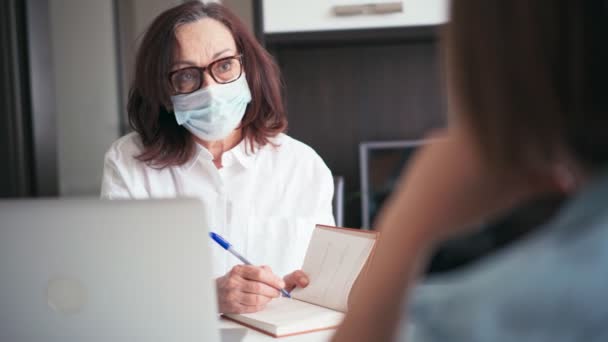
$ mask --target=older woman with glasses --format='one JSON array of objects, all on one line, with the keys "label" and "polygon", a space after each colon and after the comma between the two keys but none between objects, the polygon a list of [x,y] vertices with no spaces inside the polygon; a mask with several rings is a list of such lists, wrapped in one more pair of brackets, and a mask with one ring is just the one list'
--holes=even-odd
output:
[{"label": "older woman with glasses", "polygon": [[208,227],[223,236],[253,262],[274,267],[238,265],[238,260],[216,246],[212,246],[214,268],[217,278],[219,310],[225,313],[242,313],[259,311],[273,298],[278,297],[281,289],[307,285],[309,279],[299,270],[315,223],[333,224],[332,208],[333,184],[330,171],[319,156],[308,146],[284,134],[287,124],[282,95],[282,84],[278,68],[267,52],[261,47],[236,16],[220,5],[193,1],[169,9],[156,18],[144,36],[138,51],[134,81],[130,91],[128,106],[129,121],[134,131],[115,142],[106,154],[101,197],[106,198],[169,198],[185,196],[200,198],[206,208],[205,217]]}]

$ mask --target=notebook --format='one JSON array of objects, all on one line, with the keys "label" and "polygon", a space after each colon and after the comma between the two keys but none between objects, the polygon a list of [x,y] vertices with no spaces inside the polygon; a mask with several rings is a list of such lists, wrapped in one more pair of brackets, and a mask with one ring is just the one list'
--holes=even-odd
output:
[{"label": "notebook", "polygon": [[291,299],[282,297],[272,300],[263,311],[249,314],[225,314],[224,317],[272,336],[279,337],[294,335],[334,328],[340,324],[347,310],[348,299],[351,288],[373,252],[378,232],[316,225],[307,250],[302,269],[309,277],[310,283],[308,287],[295,289],[291,294]]}]

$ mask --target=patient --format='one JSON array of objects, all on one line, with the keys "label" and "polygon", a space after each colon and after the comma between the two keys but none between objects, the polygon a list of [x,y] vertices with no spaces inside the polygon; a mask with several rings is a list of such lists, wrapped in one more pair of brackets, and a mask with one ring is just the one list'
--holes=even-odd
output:
[{"label": "patient", "polygon": [[[478,341],[608,341],[608,293],[608,211],[608,97],[605,90],[608,80],[608,2],[596,0],[563,1],[493,0],[453,0],[450,21],[444,38],[450,98],[454,117],[444,139],[425,148],[416,157],[376,224],[382,235],[369,271],[355,289],[347,316],[334,341],[387,341],[391,340],[471,342]],[[416,287],[417,280],[430,254],[439,242],[462,233],[478,220],[491,218],[528,201],[554,193],[568,194],[568,200],[548,222],[501,251],[463,270],[432,278]]]}]

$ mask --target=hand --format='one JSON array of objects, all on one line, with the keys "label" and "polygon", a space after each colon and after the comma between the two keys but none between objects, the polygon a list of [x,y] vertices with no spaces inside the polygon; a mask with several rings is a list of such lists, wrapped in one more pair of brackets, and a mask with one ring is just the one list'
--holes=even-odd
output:
[{"label": "hand", "polygon": [[297,287],[303,288],[307,287],[309,283],[309,279],[307,275],[301,270],[297,270],[285,276],[283,279],[286,285],[285,290],[290,292]]},{"label": "hand", "polygon": [[232,268],[230,272],[216,280],[219,310],[222,313],[252,313],[262,310],[269,301],[280,296],[279,289],[284,288],[286,284],[280,277],[276,276],[268,266],[237,265]]}]

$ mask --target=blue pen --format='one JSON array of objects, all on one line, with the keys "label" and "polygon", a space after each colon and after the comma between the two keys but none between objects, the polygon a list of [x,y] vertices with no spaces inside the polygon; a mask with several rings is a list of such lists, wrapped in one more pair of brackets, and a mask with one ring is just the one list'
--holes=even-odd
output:
[{"label": "blue pen", "polygon": [[[247,260],[241,254],[237,252],[233,249],[231,244],[218,234],[214,233],[215,232],[210,232],[209,234],[212,239],[216,242],[223,248],[229,252],[236,257],[245,264],[248,265],[252,265],[252,263]],[[287,298],[291,298],[290,294],[285,290],[284,289],[280,289],[281,293]]]}]

